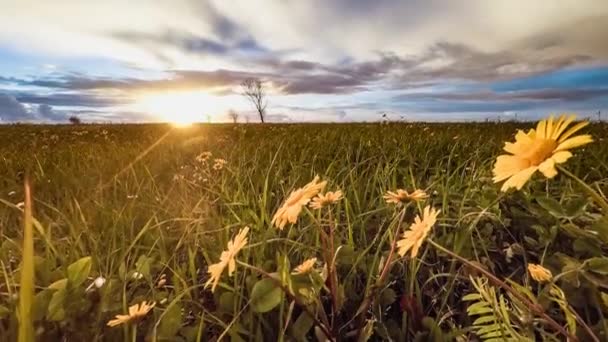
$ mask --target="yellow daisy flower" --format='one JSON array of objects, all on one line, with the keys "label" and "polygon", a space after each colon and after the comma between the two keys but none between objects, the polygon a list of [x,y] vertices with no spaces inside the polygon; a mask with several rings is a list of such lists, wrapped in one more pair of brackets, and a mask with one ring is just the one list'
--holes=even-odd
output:
[{"label": "yellow daisy flower", "polygon": [[534,264],[528,264],[528,273],[529,271],[531,277],[536,281],[540,283],[545,282],[547,282],[551,280],[553,276],[550,270],[547,269],[540,265]]},{"label": "yellow daisy flower", "polygon": [[234,239],[229,241],[227,245],[227,249],[221,253],[219,262],[208,267],[208,274],[210,274],[210,279],[204,284],[206,289],[211,283],[213,292],[218,284],[225,267],[228,267],[228,273],[230,277],[236,269],[236,263],[235,258],[238,253],[248,242],[247,235],[250,227],[245,227],[236,235]]},{"label": "yellow daisy flower", "polygon": [[436,219],[440,211],[430,207],[431,206],[426,206],[423,211],[422,219],[419,215],[416,217],[413,223],[408,230],[403,233],[403,238],[397,242],[398,252],[399,255],[404,256],[409,250],[412,258],[416,257],[421,246],[431,229],[436,222]]},{"label": "yellow daisy flower", "polygon": [[398,189],[394,192],[388,191],[383,197],[387,203],[391,203],[401,205],[399,204],[405,203],[411,201],[419,201],[428,198],[428,194],[423,190],[418,189],[409,194],[406,190]]},{"label": "yellow daisy flower", "polygon": [[327,181],[319,182],[319,178],[317,175],[312,181],[303,187],[292,192],[279,210],[275,214],[271,222],[274,225],[281,230],[283,229],[288,222],[292,224],[296,222],[298,217],[301,212],[303,206],[307,205],[313,197],[323,190],[326,185]]},{"label": "yellow daisy flower", "polygon": [[304,274],[308,273],[312,271],[317,260],[317,258],[311,258],[306,260],[301,264],[295,268],[293,273],[296,274]]},{"label": "yellow daisy flower", "polygon": [[148,304],[145,300],[144,302],[130,306],[128,314],[124,315],[116,315],[114,320],[110,320],[107,324],[107,326],[112,327],[122,324],[125,324],[133,320],[139,319],[143,317],[155,306],[155,302]]},{"label": "yellow daisy flower", "polygon": [[313,209],[320,209],[330,204],[338,202],[339,200],[343,198],[343,194],[339,189],[338,191],[332,192],[328,192],[324,194],[320,194],[314,198],[313,197],[312,201],[309,206]]},{"label": "yellow daisy flower", "polygon": [[520,130],[516,134],[514,143],[506,142],[503,150],[511,154],[502,155],[497,158],[493,171],[495,184],[506,179],[500,191],[506,191],[511,188],[521,189],[536,171],[540,171],[546,178],[552,178],[558,173],[554,165],[566,162],[573,154],[567,150],[587,144],[593,141],[591,135],[580,135],[573,137],[571,136],[587,125],[589,122],[581,122],[566,130],[569,125],[575,120],[576,115],[567,116],[563,115],[555,122],[553,115],[547,120],[541,120],[537,125],[536,129],[532,129],[526,133]]}]

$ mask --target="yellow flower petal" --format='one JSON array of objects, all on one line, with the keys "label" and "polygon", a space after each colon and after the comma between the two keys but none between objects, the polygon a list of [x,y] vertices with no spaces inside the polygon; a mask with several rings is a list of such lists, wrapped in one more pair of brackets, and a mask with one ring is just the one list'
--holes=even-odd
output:
[{"label": "yellow flower petal", "polygon": [[555,164],[554,160],[550,158],[545,161],[539,165],[538,170],[547,178],[552,178],[557,175],[557,171],[555,168]]},{"label": "yellow flower petal", "polygon": [[510,188],[515,188],[519,191],[523,186],[531,177],[535,171],[539,168],[535,165],[534,167],[530,167],[526,169],[522,170],[515,174],[504,183],[500,191],[506,191]]},{"label": "yellow flower petal", "polygon": [[572,153],[568,151],[561,151],[556,153],[550,158],[553,159],[556,164],[563,163],[567,161],[571,156],[572,158]]},{"label": "yellow flower petal", "polygon": [[557,152],[566,150],[584,145],[593,142],[592,136],[588,135],[580,135],[566,140],[560,143],[554,151]]},{"label": "yellow flower petal", "polygon": [[569,129],[564,133],[560,136],[557,142],[561,144],[563,142],[575,133],[589,124],[590,123],[586,121],[582,121],[577,124]]}]

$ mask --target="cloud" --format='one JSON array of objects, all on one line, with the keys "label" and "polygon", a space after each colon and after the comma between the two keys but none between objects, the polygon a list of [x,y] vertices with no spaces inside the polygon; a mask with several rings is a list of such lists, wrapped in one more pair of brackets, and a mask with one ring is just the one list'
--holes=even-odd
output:
[{"label": "cloud", "polygon": [[108,107],[120,104],[125,104],[129,102],[127,99],[88,94],[84,93],[53,93],[49,95],[40,95],[33,93],[20,92],[15,96],[18,101],[23,103],[59,106],[82,107]]},{"label": "cloud", "polygon": [[16,121],[33,119],[34,117],[28,110],[25,106],[18,101],[12,96],[0,93],[0,121],[5,122],[12,122]]},{"label": "cloud", "polygon": [[64,121],[66,117],[66,113],[62,111],[56,111],[51,105],[43,104],[36,106],[27,106],[20,102],[13,96],[5,94],[0,94],[0,122],[18,122],[22,121],[31,122],[51,122]]},{"label": "cloud", "polygon": [[44,120],[53,121],[65,121],[67,117],[64,112],[58,112],[53,109],[53,107],[47,104],[42,104],[37,107],[37,113],[39,118]]}]

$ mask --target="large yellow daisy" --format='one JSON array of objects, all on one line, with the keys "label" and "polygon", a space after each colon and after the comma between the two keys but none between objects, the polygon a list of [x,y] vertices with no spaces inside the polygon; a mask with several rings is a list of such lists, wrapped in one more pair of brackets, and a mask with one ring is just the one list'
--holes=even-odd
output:
[{"label": "large yellow daisy", "polygon": [[281,230],[283,230],[285,226],[288,222],[292,224],[296,222],[298,217],[302,210],[302,207],[308,204],[313,197],[323,190],[327,183],[326,181],[319,182],[319,178],[317,175],[312,181],[303,187],[292,192],[282,206],[277,211],[272,219],[271,223]]},{"label": "large yellow daisy", "polygon": [[404,232],[402,239],[397,242],[398,252],[399,255],[403,256],[409,251],[412,258],[416,257],[421,246],[431,230],[431,229],[436,222],[437,217],[440,211],[430,207],[431,206],[425,206],[422,217],[416,216],[415,220],[412,224],[409,229]]},{"label": "large yellow daisy", "polygon": [[575,115],[568,116],[562,115],[556,122],[553,116],[546,120],[541,120],[537,125],[536,129],[531,129],[526,133],[520,130],[516,134],[514,143],[506,142],[503,150],[511,154],[500,155],[497,159],[493,171],[495,183],[506,180],[500,191],[506,191],[511,188],[521,189],[536,171],[540,171],[546,178],[553,178],[557,173],[555,165],[567,161],[573,154],[567,150],[587,144],[593,141],[591,135],[584,135],[572,136],[589,123],[581,122],[566,130],[569,125],[576,119]]},{"label": "large yellow daisy", "polygon": [[228,267],[228,273],[230,277],[235,270],[236,266],[236,256],[242,248],[246,246],[248,242],[247,235],[250,227],[246,227],[238,232],[234,239],[229,241],[227,245],[227,249],[221,253],[219,262],[208,267],[208,272],[210,277],[206,283],[205,288],[212,284],[212,291],[214,291],[218,284],[222,274],[225,268]]}]

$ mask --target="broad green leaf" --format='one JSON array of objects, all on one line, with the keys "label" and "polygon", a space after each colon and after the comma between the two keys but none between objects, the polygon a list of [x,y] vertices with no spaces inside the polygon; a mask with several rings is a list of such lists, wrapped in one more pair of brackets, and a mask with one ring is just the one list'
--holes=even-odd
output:
[{"label": "broad green leaf", "polygon": [[567,216],[564,210],[559,202],[552,198],[546,197],[542,197],[538,196],[540,197],[536,197],[536,201],[537,201],[539,205],[549,212],[552,215],[556,217],[562,217]]},{"label": "broad green leaf", "polygon": [[48,310],[51,299],[56,291],[51,289],[45,289],[35,295],[34,300],[32,311],[32,319],[35,321],[39,321],[43,320]]},{"label": "broad green leaf", "polygon": [[306,311],[303,311],[300,315],[292,325],[291,328],[293,337],[298,341],[306,341],[306,336],[312,327],[314,323],[314,321]]},{"label": "broad green leaf", "polygon": [[178,332],[181,327],[182,321],[182,317],[181,306],[177,303],[173,304],[164,312],[158,328],[158,335],[161,340],[172,340]]},{"label": "broad green leaf", "polygon": [[92,264],[92,259],[89,255],[89,257],[84,257],[69,265],[67,269],[67,275],[68,281],[71,286],[76,287],[80,286],[87,278],[91,270]]},{"label": "broad green leaf", "polygon": [[279,305],[283,297],[282,289],[276,284],[276,280],[268,278],[264,278],[256,282],[252,290],[250,298],[252,307],[255,312],[262,313],[267,312],[273,309],[278,305]]},{"label": "broad green leaf", "polygon": [[388,289],[383,290],[380,296],[379,303],[382,307],[386,307],[390,305],[395,302],[396,298],[396,294],[395,291],[390,288],[386,288]]},{"label": "broad green leaf", "polygon": [[234,308],[234,304],[235,298],[233,293],[231,292],[225,292],[220,295],[219,302],[219,310],[222,312],[229,313],[233,312]]},{"label": "broad green leaf", "polygon": [[7,307],[3,306],[0,305],[0,319],[4,319],[4,318],[8,317],[8,316],[11,312]]},{"label": "broad green leaf", "polygon": [[138,272],[142,274],[145,279],[150,279],[151,265],[153,261],[153,258],[150,258],[144,255],[143,255],[138,258],[138,259],[135,265],[136,269],[136,272]]},{"label": "broad green leaf", "polygon": [[65,311],[64,304],[67,291],[63,288],[53,293],[50,301],[48,306],[47,319],[54,321],[61,321],[65,319]]},{"label": "broad green leaf", "polygon": [[586,260],[586,268],[591,271],[600,274],[604,275],[608,275],[608,258],[604,257],[594,257],[596,258],[591,258]]}]

